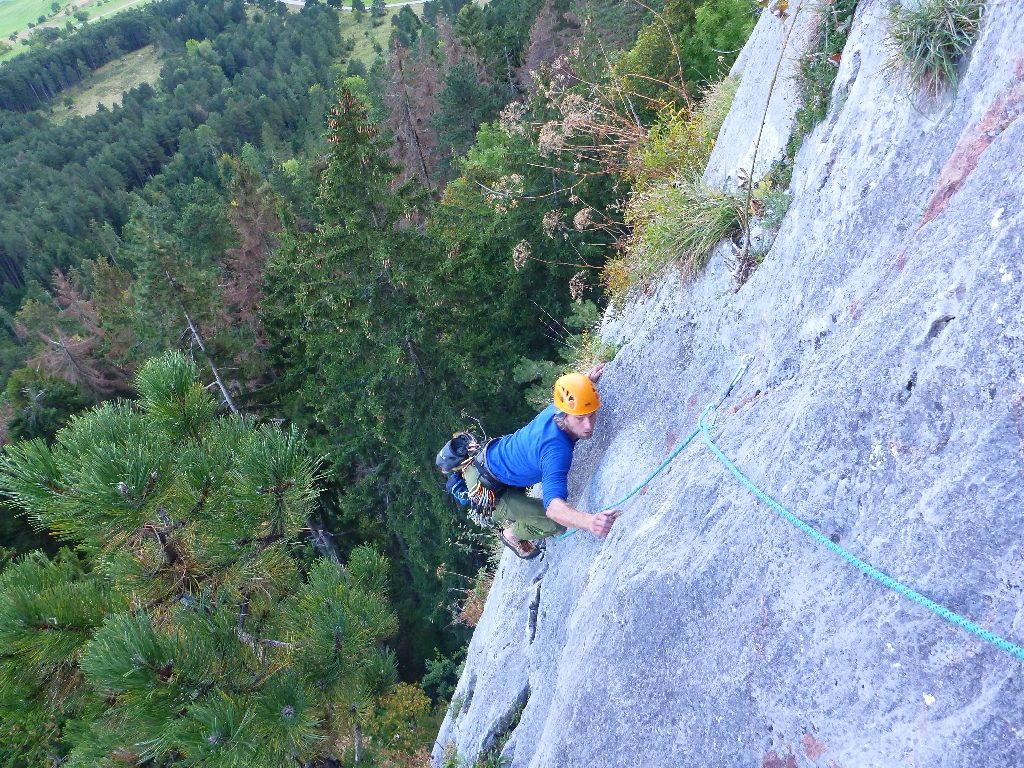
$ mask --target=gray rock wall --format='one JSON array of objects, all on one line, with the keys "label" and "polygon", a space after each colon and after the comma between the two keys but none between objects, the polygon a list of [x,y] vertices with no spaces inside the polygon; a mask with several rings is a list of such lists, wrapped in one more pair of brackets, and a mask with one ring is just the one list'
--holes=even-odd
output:
[{"label": "gray rock wall", "polygon": [[796,81],[799,56],[807,47],[816,25],[818,7],[808,2],[794,4],[794,12],[783,21],[768,13],[763,14],[732,68],[730,75],[741,80],[729,117],[723,126],[704,175],[705,182],[717,188],[735,189],[739,185],[738,170],[759,179],[782,157],[793,127],[794,114],[799,105],[799,89]]},{"label": "gray rock wall", "polygon": [[[714,435],[725,453],[765,491],[857,555],[941,603],[1019,644],[1024,644],[1024,243],[1024,32],[1024,2],[991,2],[956,101],[944,114],[921,113],[883,73],[886,2],[863,0],[839,70],[833,111],[805,142],[794,174],[792,207],[767,259],[745,286],[733,293],[723,244],[699,279],[683,286],[674,279],[606,324],[605,333],[625,345],[600,382],[604,406],[595,439],[576,447],[572,493],[577,506],[590,512],[624,495],[693,430],[699,411],[722,391],[745,355],[754,355],[749,371],[724,406]],[[462,707],[449,715],[437,739],[436,761],[448,743],[469,757],[492,745],[521,700],[529,700],[504,752],[514,768],[736,766],[768,768],[902,766],[981,768],[1024,765],[1024,663],[868,579],[755,500],[698,440],[632,502],[606,541],[583,533],[549,545],[543,560],[522,563],[505,554],[457,691]],[[727,122],[713,161],[719,179],[730,177],[749,150],[749,132]],[[744,52],[744,89],[766,89],[778,57]],[[782,23],[765,15],[749,47],[774,39],[764,28]],[[786,130],[790,116],[780,109],[772,130]],[[748,105],[737,103],[729,120],[743,121]]]}]

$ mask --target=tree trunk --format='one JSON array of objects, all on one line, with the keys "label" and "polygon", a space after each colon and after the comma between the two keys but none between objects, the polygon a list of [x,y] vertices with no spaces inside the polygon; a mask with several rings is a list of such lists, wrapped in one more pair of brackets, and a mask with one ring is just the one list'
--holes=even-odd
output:
[{"label": "tree trunk", "polygon": [[[234,414],[238,415],[239,411],[229,393],[212,358],[208,352],[200,335],[191,317],[179,296],[178,301],[192,334],[204,355],[207,359],[218,386],[226,403]],[[164,272],[172,288],[177,296],[177,289],[174,280],[169,272]]]},{"label": "tree trunk", "polygon": [[403,102],[406,120],[408,122],[413,144],[416,151],[423,177],[423,182],[427,189],[431,190],[430,180],[425,161],[418,132],[416,128],[415,121],[410,104],[409,90],[403,64],[400,51],[396,56],[399,72],[401,78]]}]

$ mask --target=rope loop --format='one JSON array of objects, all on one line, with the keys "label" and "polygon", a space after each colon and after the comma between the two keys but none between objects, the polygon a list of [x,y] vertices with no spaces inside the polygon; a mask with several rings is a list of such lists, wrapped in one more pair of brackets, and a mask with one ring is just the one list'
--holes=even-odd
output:
[{"label": "rope loop", "polygon": [[[702,430],[714,428],[717,422],[718,414],[718,404],[708,404],[698,417],[698,429]],[[710,423],[705,424],[704,419],[710,413],[714,414]]]}]

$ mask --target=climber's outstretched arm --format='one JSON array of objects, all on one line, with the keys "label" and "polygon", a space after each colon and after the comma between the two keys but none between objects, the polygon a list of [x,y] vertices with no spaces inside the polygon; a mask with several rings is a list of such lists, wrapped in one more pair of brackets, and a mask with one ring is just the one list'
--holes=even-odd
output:
[{"label": "climber's outstretched arm", "polygon": [[577,510],[562,499],[553,499],[549,504],[546,510],[546,516],[565,527],[586,530],[600,537],[605,537],[609,534],[615,520],[620,514],[618,510],[611,510],[596,514],[585,513]]}]

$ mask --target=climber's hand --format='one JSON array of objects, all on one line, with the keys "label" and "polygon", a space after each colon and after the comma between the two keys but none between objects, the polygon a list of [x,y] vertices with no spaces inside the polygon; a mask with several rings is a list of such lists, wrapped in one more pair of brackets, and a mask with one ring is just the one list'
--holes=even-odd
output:
[{"label": "climber's hand", "polygon": [[596,365],[588,371],[586,375],[592,382],[596,383],[599,379],[602,374],[606,364],[602,362]]},{"label": "climber's hand", "polygon": [[589,528],[590,532],[597,536],[602,537],[608,536],[615,521],[621,513],[616,509],[596,514],[591,517]]}]

